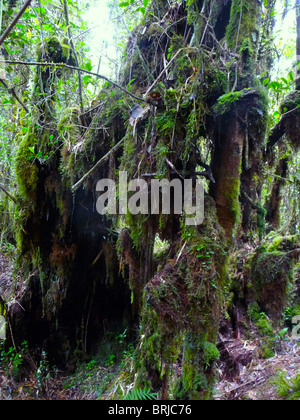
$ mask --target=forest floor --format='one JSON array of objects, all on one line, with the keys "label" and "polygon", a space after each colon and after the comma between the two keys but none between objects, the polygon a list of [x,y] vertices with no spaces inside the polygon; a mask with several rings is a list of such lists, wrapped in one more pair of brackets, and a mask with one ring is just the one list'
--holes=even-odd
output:
[{"label": "forest floor", "polygon": [[[300,343],[288,337],[280,343],[280,349],[275,352],[275,356],[267,359],[259,356],[260,339],[256,339],[252,341],[232,340],[227,344],[230,348],[231,353],[235,359],[241,361],[237,367],[237,372],[234,378],[226,379],[228,368],[225,364],[220,363],[219,368],[219,381],[216,388],[215,400],[270,400],[293,399],[300,399],[300,380],[299,376],[300,362]],[[245,359],[245,354],[250,356],[247,364],[243,363]]]},{"label": "forest floor", "polygon": [[[119,398],[124,388],[130,389],[132,373],[132,361],[130,352],[127,352],[127,359],[124,359],[124,342],[123,347],[119,349],[122,356],[112,356],[112,349],[108,348],[107,356],[80,365],[74,373],[63,372],[49,366],[48,362],[41,363],[41,348],[30,354],[27,350],[4,349],[0,353],[0,400],[100,400]],[[300,399],[300,341],[296,341],[289,337],[279,340],[277,348],[273,357],[266,359],[261,356],[261,340],[253,327],[252,336],[250,340],[219,336],[221,359],[217,366],[219,378],[215,390],[215,400],[265,400]],[[8,256],[0,254],[0,295],[6,298],[13,283],[13,268]]]}]

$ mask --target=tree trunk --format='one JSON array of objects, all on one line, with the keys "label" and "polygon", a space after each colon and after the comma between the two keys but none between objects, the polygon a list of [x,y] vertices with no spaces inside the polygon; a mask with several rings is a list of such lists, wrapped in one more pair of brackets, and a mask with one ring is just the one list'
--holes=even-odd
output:
[{"label": "tree trunk", "polygon": [[266,208],[267,211],[266,220],[269,225],[269,231],[278,229],[280,222],[280,206],[282,198],[282,189],[285,183],[285,179],[287,175],[288,169],[288,158],[284,158],[279,161],[275,173],[275,179],[272,188],[271,192]]},{"label": "tree trunk", "polygon": [[[169,2],[155,1],[145,19],[147,23],[135,29],[128,44],[121,78],[122,90],[105,86],[100,95],[106,101],[100,113],[94,109],[84,115],[88,127],[82,127],[80,108],[67,109],[58,122],[53,104],[47,100],[36,106],[34,120],[27,135],[20,140],[17,157],[18,198],[22,204],[16,235],[22,255],[26,280],[17,304],[11,305],[10,314],[12,329],[18,340],[28,339],[31,343],[48,347],[49,353],[70,363],[94,347],[110,322],[139,330],[136,363],[136,386],[150,383],[154,389],[163,389],[163,396],[179,399],[212,399],[215,376],[215,363],[220,355],[216,346],[222,310],[228,285],[228,266],[230,253],[235,243],[240,222],[246,234],[253,225],[253,217],[260,203],[262,146],[266,130],[267,101],[265,91],[257,79],[263,1],[258,0],[201,1],[175,3],[169,8]],[[209,183],[209,193],[205,197],[205,220],[201,226],[186,226],[184,215],[168,214],[101,216],[96,212],[96,185],[99,179],[114,178],[120,170],[126,171],[130,180],[138,178],[146,179],[149,185],[152,178],[176,179],[205,177]],[[34,91],[55,93],[56,84],[66,69],[55,69],[55,77],[50,78],[49,69],[37,73]],[[49,62],[67,63],[73,58],[64,56],[64,51],[57,39],[50,39],[46,47]],[[147,94],[138,117],[132,112],[138,108],[135,103],[129,113],[124,88],[131,81],[131,99]],[[168,250],[160,253],[154,247],[156,237],[169,243]],[[34,145],[36,156],[34,160],[29,157]],[[175,362],[180,368],[175,375],[172,367]],[[54,141],[59,142],[59,148],[54,147]],[[206,169],[199,173],[199,166]]]}]

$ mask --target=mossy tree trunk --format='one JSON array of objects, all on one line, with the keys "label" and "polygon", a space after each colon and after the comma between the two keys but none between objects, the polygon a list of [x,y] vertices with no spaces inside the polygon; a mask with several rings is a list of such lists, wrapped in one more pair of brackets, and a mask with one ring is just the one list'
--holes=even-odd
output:
[{"label": "mossy tree trunk", "polygon": [[[269,69],[262,69],[259,60],[260,42],[262,35],[266,35],[262,30],[262,2],[256,0],[251,2],[247,1],[233,0],[231,7],[230,21],[226,33],[226,40],[232,51],[239,54],[239,58],[233,67],[230,89],[232,85],[231,95],[226,100],[233,102],[223,110],[224,114],[215,133],[215,147],[212,168],[216,175],[216,184],[211,186],[211,192],[216,201],[221,223],[225,228],[229,238],[232,234],[234,229],[241,222],[242,230],[247,233],[251,228],[256,232],[258,227],[255,206],[253,212],[253,203],[260,204],[262,182],[263,154],[268,115],[266,94],[257,79],[257,68],[261,71]],[[236,91],[244,91],[244,95],[234,96]]]},{"label": "mossy tree trunk", "polygon": [[[157,390],[161,390],[164,398],[191,399],[212,399],[215,376],[214,366],[219,354],[216,345],[228,278],[229,254],[240,226],[247,232],[250,228],[259,229],[253,222],[260,204],[262,147],[266,130],[267,101],[265,91],[258,80],[261,32],[263,25],[262,2],[257,0],[181,1],[169,8],[168,2],[153,1],[145,23],[134,30],[128,45],[120,83],[124,86],[131,82],[131,93],[139,97],[153,85],[144,102],[140,101],[143,111],[138,118],[132,116],[137,104],[120,92],[112,94],[112,87],[105,87],[98,98],[107,100],[100,113],[93,111],[84,115],[87,127],[82,127],[80,109],[67,109],[57,122],[51,103],[44,102],[37,117],[44,130],[37,129],[35,120],[28,134],[20,140],[18,154],[18,179],[22,210],[15,215],[18,226],[17,239],[27,273],[27,288],[20,300],[25,312],[15,305],[11,307],[12,327],[19,330],[20,339],[44,340],[53,353],[65,354],[69,360],[80,354],[102,334],[104,321],[116,321],[120,326],[125,318],[129,325],[140,326],[137,349],[136,386],[150,385]],[[121,217],[101,217],[95,210],[97,180],[105,178],[117,179],[119,170],[127,171],[129,180],[139,177],[149,182],[153,177],[175,179],[205,177],[208,185],[205,201],[205,220],[201,226],[186,226],[181,215],[125,215]],[[124,147],[111,155],[104,165],[97,167],[72,196],[71,187],[89,171],[97,161],[108,153],[122,138]],[[47,71],[35,81],[53,94],[60,73]],[[154,245],[157,237],[169,244],[168,250],[158,254]],[[33,161],[29,157],[33,145],[37,155]],[[59,62],[66,62],[73,57],[58,57]],[[130,114],[132,125],[125,126]]]}]

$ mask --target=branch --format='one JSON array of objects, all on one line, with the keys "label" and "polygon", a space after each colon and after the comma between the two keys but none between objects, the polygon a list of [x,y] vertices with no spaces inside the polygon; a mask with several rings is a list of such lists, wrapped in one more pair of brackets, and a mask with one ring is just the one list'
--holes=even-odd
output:
[{"label": "branch", "polygon": [[4,88],[8,90],[8,92],[12,94],[13,96],[23,108],[26,112],[26,113],[30,113],[29,112],[28,108],[24,105],[17,95],[14,88],[9,88],[9,87],[3,79],[0,79],[0,83],[4,86]]},{"label": "branch", "polygon": [[68,64],[63,63],[59,63],[37,62],[15,61],[7,60],[0,60],[0,63],[4,63],[12,65],[18,65],[35,66],[48,67],[67,68],[67,69],[79,71],[99,78],[104,80],[110,83],[124,92],[135,99],[142,102],[146,102],[146,100],[142,98],[136,96],[115,82],[114,82],[106,77],[97,73],[93,72],[77,67],[68,65]]},{"label": "branch", "polygon": [[165,157],[165,161],[168,167],[169,166],[172,170],[174,172],[183,180],[183,178],[178,172],[173,164],[171,163],[167,157]]},{"label": "branch", "polygon": [[0,190],[2,190],[14,203],[18,203],[17,202],[16,198],[11,195],[0,183]]},{"label": "branch", "polygon": [[7,37],[13,29],[17,23],[28,7],[31,4],[32,0],[27,0],[20,11],[13,20],[11,24],[9,26],[4,32],[0,39],[0,46],[3,44]]},{"label": "branch", "polygon": [[107,161],[111,154],[118,150],[122,145],[125,139],[125,137],[123,137],[113,148],[96,163],[78,182],[71,187],[72,192],[75,193],[84,182],[96,169],[100,167]]},{"label": "branch", "polygon": [[[71,30],[70,27],[69,16],[67,0],[63,0],[64,12],[66,24],[67,27],[70,46],[74,56],[75,60],[76,67],[79,67],[79,63],[77,54],[74,45],[72,38]],[[81,73],[82,72],[78,71],[78,87],[79,93],[78,91],[79,99],[79,103],[81,114],[85,113],[84,112],[83,103],[82,84],[82,80]]]},{"label": "branch", "polygon": [[289,116],[295,113],[300,110],[300,108],[296,107],[282,115],[281,119],[278,124],[274,127],[269,137],[268,143],[267,146],[268,151],[284,136],[286,129],[285,124]]},{"label": "branch", "polygon": [[198,160],[199,165],[206,169],[207,170],[200,173],[196,173],[199,175],[203,176],[214,184],[216,184],[216,182],[213,175],[211,167],[205,163],[200,160],[199,162]]},{"label": "branch", "polygon": [[189,51],[194,50],[194,51],[198,51],[198,49],[196,48],[189,47],[187,48],[182,48],[177,51],[177,52],[170,61],[150,87],[149,87],[144,95],[144,97],[147,97],[149,93],[159,81],[164,74],[168,69],[181,52],[185,50]]}]

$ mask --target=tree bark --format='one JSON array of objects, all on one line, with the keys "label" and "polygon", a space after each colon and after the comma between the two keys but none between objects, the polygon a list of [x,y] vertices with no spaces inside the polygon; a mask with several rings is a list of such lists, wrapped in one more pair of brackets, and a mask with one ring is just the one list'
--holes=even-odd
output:
[{"label": "tree bark", "polygon": [[275,180],[274,180],[270,196],[266,206],[267,213],[266,220],[269,225],[268,230],[275,230],[279,228],[280,222],[280,206],[282,197],[281,195],[283,186],[284,186],[286,177],[288,172],[288,164],[289,158],[285,158],[280,160],[277,166],[275,173]]}]

